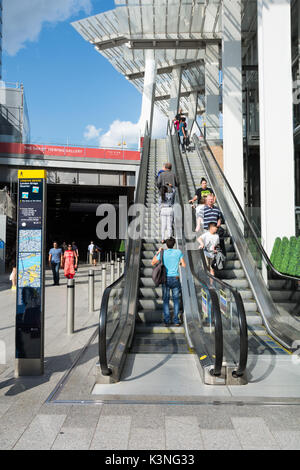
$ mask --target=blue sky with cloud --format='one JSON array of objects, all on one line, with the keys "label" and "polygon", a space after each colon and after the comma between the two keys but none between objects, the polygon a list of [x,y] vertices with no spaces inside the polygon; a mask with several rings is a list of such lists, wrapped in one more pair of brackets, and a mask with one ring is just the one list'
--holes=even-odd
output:
[{"label": "blue sky with cloud", "polygon": [[[24,84],[31,126],[31,140],[37,142],[114,146],[118,144],[124,134],[128,145],[132,147],[136,146],[141,105],[141,94],[76,32],[70,23],[84,17],[97,14],[115,7],[114,0],[21,0],[3,0],[3,45],[4,49],[3,60],[3,81],[20,82]],[[157,116],[157,133],[163,120]]]}]

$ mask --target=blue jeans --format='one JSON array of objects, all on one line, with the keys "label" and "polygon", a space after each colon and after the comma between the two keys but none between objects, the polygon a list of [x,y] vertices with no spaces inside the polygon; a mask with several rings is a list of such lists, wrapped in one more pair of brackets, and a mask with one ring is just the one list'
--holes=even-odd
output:
[{"label": "blue jeans", "polygon": [[173,319],[174,323],[179,323],[179,319],[178,315],[179,315],[180,302],[181,286],[179,278],[175,277],[167,277],[166,283],[162,285],[163,293],[163,304],[164,322],[169,324],[170,320],[170,312],[169,308],[170,294],[170,290],[172,290],[173,301],[174,305],[174,315]]},{"label": "blue jeans", "polygon": [[54,284],[58,285],[59,283],[59,275],[60,263],[51,263],[52,272],[53,274],[53,278]]}]

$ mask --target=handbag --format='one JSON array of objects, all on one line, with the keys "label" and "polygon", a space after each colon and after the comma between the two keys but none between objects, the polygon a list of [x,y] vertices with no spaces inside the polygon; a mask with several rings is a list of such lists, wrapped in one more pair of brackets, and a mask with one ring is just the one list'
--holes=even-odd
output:
[{"label": "handbag", "polygon": [[159,263],[153,268],[152,275],[152,279],[156,287],[166,282],[166,269],[163,263],[163,251],[162,249]]}]

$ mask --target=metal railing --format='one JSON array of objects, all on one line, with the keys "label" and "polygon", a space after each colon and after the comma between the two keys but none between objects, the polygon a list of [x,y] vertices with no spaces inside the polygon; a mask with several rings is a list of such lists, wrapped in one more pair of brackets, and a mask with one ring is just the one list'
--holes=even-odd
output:
[{"label": "metal railing", "polygon": [[[113,381],[118,381],[122,370],[128,348],[133,338],[137,308],[137,299],[139,283],[140,269],[140,263],[142,244],[142,238],[135,239],[129,235],[129,239],[124,272],[121,277],[105,289],[102,299],[99,320],[99,341],[98,346],[100,367],[103,376],[112,376]],[[146,124],[145,134],[138,182],[137,186],[135,203],[143,205],[145,202],[148,162],[149,164],[150,140],[148,124]]]},{"label": "metal railing", "polygon": [[203,140],[201,144],[197,136],[193,137],[196,149],[200,158],[203,163],[223,214],[231,234],[232,241],[253,292],[261,315],[264,321],[266,328],[270,335],[286,348],[290,350],[294,349],[293,342],[299,339],[299,331],[283,321],[274,302],[262,276],[262,269],[265,265],[266,272],[272,277],[285,281],[286,287],[290,287],[294,293],[298,288],[299,277],[282,274],[274,267],[260,242],[252,225],[245,214],[231,187],[219,165],[211,149],[199,128]]},{"label": "metal railing", "polygon": [[[237,366],[233,368],[232,375],[235,377],[240,377],[244,375],[247,366],[248,350],[248,337],[246,316],[242,299],[240,293],[230,285],[211,275],[208,270],[204,255],[202,250],[192,250],[187,252],[189,259],[190,268],[193,276],[199,283],[204,284],[209,291],[214,305],[215,329],[216,361],[215,370],[220,371],[220,366],[222,363],[220,351],[222,346],[222,357],[223,355],[223,342],[226,349],[227,355],[230,354]],[[182,208],[187,203],[189,199],[187,177],[177,139],[173,137],[172,140],[173,149],[175,157],[174,161],[177,173],[180,177],[181,182],[179,191]],[[221,297],[220,292],[226,292],[231,301],[235,315],[231,311],[231,318],[226,318],[221,311],[219,300]],[[239,342],[238,351],[234,350],[233,343],[236,347],[237,338]],[[193,230],[195,224],[193,219]]]}]

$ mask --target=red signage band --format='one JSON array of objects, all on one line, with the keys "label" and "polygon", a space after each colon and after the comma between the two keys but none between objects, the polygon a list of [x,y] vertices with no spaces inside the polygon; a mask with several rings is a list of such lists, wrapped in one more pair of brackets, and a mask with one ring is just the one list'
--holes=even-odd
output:
[{"label": "red signage band", "polygon": [[85,158],[108,159],[125,160],[140,161],[140,152],[128,150],[91,148],[78,147],[60,146],[36,144],[6,143],[0,142],[0,153],[15,154],[26,156],[27,155],[33,155],[63,157],[76,157]]}]

